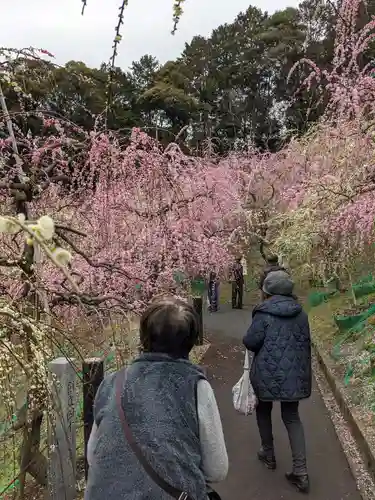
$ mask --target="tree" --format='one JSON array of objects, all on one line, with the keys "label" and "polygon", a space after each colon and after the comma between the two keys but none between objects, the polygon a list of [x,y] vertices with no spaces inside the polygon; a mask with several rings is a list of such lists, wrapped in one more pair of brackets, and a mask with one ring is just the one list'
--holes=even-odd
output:
[{"label": "tree", "polygon": [[146,91],[154,84],[155,78],[157,73],[160,68],[160,64],[153,56],[149,55],[143,55],[139,61],[134,61],[131,66],[130,75],[132,82],[137,90],[138,94],[141,94]]},{"label": "tree", "polygon": [[199,135],[213,140],[217,151],[225,152],[240,140],[244,144],[254,140],[257,134],[256,130],[263,118],[257,111],[261,101],[259,89],[261,78],[258,64],[260,53],[257,38],[261,28],[264,17],[260,10],[250,7],[245,14],[241,13],[234,23],[221,26],[216,29],[208,40],[197,37],[186,47],[181,59],[183,64],[192,72],[191,76],[192,86],[191,91],[202,104],[198,124]]},{"label": "tree", "polygon": [[[312,82],[308,92],[300,87],[299,82],[308,76],[306,68],[299,66],[289,75],[295,63],[302,57],[316,61],[320,68],[329,70],[333,52],[333,24],[336,14],[332,7],[313,0],[307,0],[297,9],[289,8],[271,15],[253,7],[241,12],[233,22],[220,26],[208,37],[194,37],[178,59],[161,66],[153,56],[147,54],[133,64],[128,73],[115,66],[115,58],[95,69],[89,68],[82,62],[71,61],[62,69],[29,56],[27,66],[17,57],[17,75],[13,70],[14,80],[26,95],[30,95],[32,99],[24,99],[23,105],[28,110],[47,107],[55,115],[64,116],[88,130],[94,128],[96,120],[105,120],[109,128],[119,130],[128,137],[132,126],[139,126],[167,144],[184,128],[185,132],[180,138],[190,149],[200,153],[207,151],[223,154],[234,149],[240,150],[255,146],[263,151],[276,151],[295,133],[302,134],[321,116],[327,104],[328,94],[322,87]],[[4,87],[10,111],[20,112],[19,97],[11,87]],[[20,123],[26,133],[28,129],[37,131],[40,123]],[[114,56],[122,37],[117,34],[114,41]],[[120,29],[122,12],[116,32]]]},{"label": "tree", "polygon": [[192,116],[198,107],[198,102],[191,96],[186,91],[188,83],[188,78],[180,70],[180,65],[173,62],[168,62],[160,70],[155,78],[153,85],[143,92],[140,97],[140,102],[143,108],[154,114],[156,128],[168,129],[169,133],[167,137],[168,143],[171,139],[171,134],[176,136],[182,128],[189,124]]},{"label": "tree", "polygon": [[322,274],[335,272],[339,275],[351,275],[354,263],[374,256],[370,246],[374,239],[373,224],[374,207],[372,202],[374,187],[374,175],[372,165],[374,146],[372,132],[374,108],[374,80],[371,75],[373,69],[364,63],[366,58],[361,55],[368,48],[373,37],[374,22],[372,21],[359,30],[356,26],[355,17],[361,3],[342,2],[337,22],[334,56],[331,70],[318,68],[312,61],[302,61],[312,67],[312,73],[303,82],[308,88],[315,77],[318,84],[323,84],[330,99],[323,120],[305,137],[290,144],[284,153],[284,165],[280,168],[287,168],[293,172],[294,179],[284,193],[284,213],[280,220],[280,231],[276,245],[298,262],[313,264]]},{"label": "tree", "polygon": [[[103,64],[100,69],[89,68],[82,62],[70,61],[63,67],[54,66],[51,62],[41,59],[19,58],[12,65],[11,81],[3,83],[3,89],[10,113],[17,113],[21,111],[20,102],[24,111],[35,111],[42,109],[49,112],[51,116],[64,117],[86,130],[90,130],[94,128],[96,120],[104,117],[108,99],[108,92],[109,68]],[[137,90],[132,81],[130,75],[126,75],[123,71],[116,67],[112,72],[111,85],[112,100],[110,110],[106,117],[108,126],[117,129],[130,128],[140,122],[139,112],[136,108],[137,96]],[[35,123],[35,118],[33,114],[29,119],[21,121],[19,116],[18,124],[23,127],[26,134],[28,130],[38,133],[40,122]],[[12,55],[7,51],[3,49],[3,54],[7,56]],[[14,84],[18,86],[19,92],[14,92]]]},{"label": "tree", "polygon": [[[302,131],[321,115],[321,110],[305,104],[306,93],[293,96],[301,74],[295,74],[291,82],[287,83],[289,73],[295,63],[311,49],[323,57],[323,47],[310,37],[306,16],[296,9],[289,8],[269,16],[252,6],[247,11],[239,14],[233,23],[220,26],[214,30],[209,38],[196,37],[186,46],[182,55],[174,64],[175,71],[187,78],[182,86],[184,99],[189,95],[195,99],[197,106],[189,110],[191,122],[190,146],[198,151],[202,151],[207,140],[213,144],[216,152],[222,154],[234,148],[244,149],[250,145],[265,150],[277,150],[281,145],[285,130],[290,129]],[[185,105],[176,98],[173,103],[175,115],[181,107],[185,111]],[[156,105],[162,107],[163,92],[156,92],[161,98]],[[163,90],[169,82],[162,83]],[[159,82],[165,78],[160,75]]]},{"label": "tree", "polygon": [[[288,74],[293,66],[304,54],[304,50],[307,34],[307,28],[305,24],[301,22],[300,12],[296,9],[292,8],[288,8],[282,11],[278,11],[264,21],[263,30],[260,36],[262,43],[262,50],[264,54],[264,73],[266,76],[265,85],[271,100],[268,104],[269,108],[274,107],[276,111],[274,115],[274,120],[279,122],[279,128],[282,126],[288,129],[292,127],[296,127],[300,130],[299,119],[296,120],[296,112],[297,110],[299,118],[303,112],[303,101],[297,101],[297,105],[290,107],[291,91],[293,88],[293,82],[288,82]],[[285,117],[276,110],[286,104],[286,110]],[[275,137],[276,145],[272,149],[277,149],[279,137]]]},{"label": "tree", "polygon": [[[24,489],[26,472],[31,474],[42,486],[46,486],[46,460],[40,448],[42,422],[49,398],[46,363],[54,353],[76,341],[76,328],[84,322],[96,320],[96,326],[110,322],[113,314],[139,313],[154,293],[171,290],[185,295],[189,294],[189,279],[201,271],[226,266],[231,258],[226,242],[239,223],[237,214],[240,201],[238,180],[242,175],[240,168],[228,170],[212,162],[185,156],[175,143],[164,148],[138,129],[134,129],[129,143],[123,141],[122,135],[103,126],[99,121],[89,130],[40,110],[23,112],[20,117],[27,120],[34,113],[40,122],[39,133],[25,134],[9,114],[2,99],[3,114],[0,118],[0,130],[8,130],[9,136],[0,140],[1,168],[0,196],[2,212],[0,220],[0,270],[2,286],[0,301],[1,353],[7,353],[7,364],[14,364],[17,383],[25,383],[28,404],[19,410],[12,396],[14,388],[8,378],[0,377],[2,393],[8,395],[11,412],[17,414],[16,428],[23,429],[23,443],[21,453],[21,497]],[[22,342],[21,346],[14,346],[14,333]],[[186,277],[182,283],[175,278],[177,274]]]}]

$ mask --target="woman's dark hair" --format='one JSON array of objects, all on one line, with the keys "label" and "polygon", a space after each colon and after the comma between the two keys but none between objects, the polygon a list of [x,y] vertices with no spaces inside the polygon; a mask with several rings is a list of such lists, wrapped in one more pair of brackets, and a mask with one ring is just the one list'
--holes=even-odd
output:
[{"label": "woman's dark hair", "polygon": [[164,353],[176,358],[187,358],[191,350],[197,341],[199,333],[199,319],[193,308],[186,301],[170,296],[165,296],[154,299],[141,317],[140,326],[140,339],[144,352],[151,352]]}]

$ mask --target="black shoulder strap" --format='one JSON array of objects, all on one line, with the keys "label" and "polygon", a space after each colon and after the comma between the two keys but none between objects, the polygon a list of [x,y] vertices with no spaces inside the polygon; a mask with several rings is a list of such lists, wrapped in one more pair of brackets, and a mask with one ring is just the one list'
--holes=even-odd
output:
[{"label": "black shoulder strap", "polygon": [[149,477],[163,490],[172,497],[177,500],[193,500],[188,494],[179,490],[172,486],[159,476],[147,461],[143,455],[141,450],[135,440],[126,419],[122,404],[122,398],[124,383],[126,380],[126,368],[124,371],[124,377],[121,377],[121,372],[117,373],[116,384],[116,400],[118,412],[121,420],[126,439],[133,452]]}]

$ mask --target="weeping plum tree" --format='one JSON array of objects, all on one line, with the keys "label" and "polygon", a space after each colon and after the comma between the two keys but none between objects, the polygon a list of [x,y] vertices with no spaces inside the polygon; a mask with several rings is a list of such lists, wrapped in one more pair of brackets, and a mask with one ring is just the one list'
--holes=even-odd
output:
[{"label": "weeping plum tree", "polygon": [[[204,270],[226,266],[230,258],[227,242],[242,221],[242,188],[247,176],[239,164],[228,170],[224,164],[184,155],[175,143],[165,149],[138,129],[134,129],[129,141],[100,125],[99,119],[94,130],[87,132],[69,122],[49,116],[48,111],[26,112],[28,97],[21,87],[13,83],[12,72],[14,60],[8,57],[1,67],[2,85],[13,88],[19,98],[21,112],[10,115],[2,99],[3,113],[0,118],[0,166],[1,170],[0,193],[1,218],[0,223],[1,328],[0,345],[9,370],[0,377],[1,391],[5,398],[9,414],[18,415],[13,429],[23,429],[20,484],[23,496],[26,472],[30,474],[42,485],[46,486],[46,459],[40,449],[41,428],[48,401],[46,363],[59,349],[61,337],[74,344],[75,328],[94,314],[100,325],[110,321],[111,315],[140,311],[153,294],[168,290],[187,294],[189,290],[176,280],[176,273],[189,278]],[[16,387],[21,385],[27,395],[27,402],[20,410],[17,405]],[[23,61],[39,57],[40,53],[28,50],[15,52]],[[32,117],[36,125],[32,131],[25,126]]]},{"label": "weeping plum tree", "polygon": [[311,66],[311,72],[302,83],[308,90],[313,83],[323,86],[329,100],[323,120],[302,139],[293,141],[285,150],[278,169],[287,169],[294,174],[282,197],[284,210],[279,219],[279,232],[276,244],[278,248],[288,254],[298,262],[311,264],[323,275],[337,273],[350,277],[353,268],[359,260],[373,259],[372,245],[374,241],[374,219],[375,209],[373,193],[375,189],[373,127],[374,123],[375,83],[373,65],[363,63],[374,39],[375,20],[373,19],[363,27],[358,27],[357,19],[361,8],[362,0],[346,0],[341,3],[337,23],[332,68],[322,70],[313,61],[303,60],[299,63]]}]

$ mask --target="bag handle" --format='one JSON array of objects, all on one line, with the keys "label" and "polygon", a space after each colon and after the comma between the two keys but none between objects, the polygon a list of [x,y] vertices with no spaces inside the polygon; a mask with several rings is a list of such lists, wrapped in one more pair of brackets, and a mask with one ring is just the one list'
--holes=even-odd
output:
[{"label": "bag handle", "polygon": [[250,367],[250,357],[248,349],[246,349],[245,352],[244,365],[243,367],[244,371],[249,371]]},{"label": "bag handle", "polygon": [[127,374],[125,369],[123,378],[120,376],[121,372],[118,373],[116,379],[116,399],[117,407],[126,439],[133,452],[149,477],[153,480],[155,484],[176,500],[194,500],[185,492],[183,492],[172,486],[163,479],[158,474],[146,460],[140,448],[136,442],[126,419],[122,404],[122,397],[123,389]]}]

